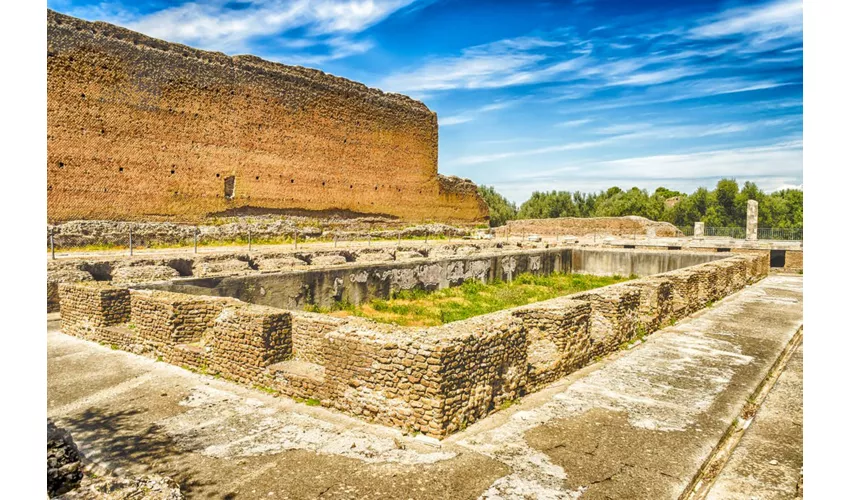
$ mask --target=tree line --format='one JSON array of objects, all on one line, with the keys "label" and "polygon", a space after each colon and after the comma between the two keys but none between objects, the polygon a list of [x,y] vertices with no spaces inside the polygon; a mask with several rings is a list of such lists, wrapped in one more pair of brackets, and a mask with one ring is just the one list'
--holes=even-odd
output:
[{"label": "tree line", "polygon": [[535,192],[519,208],[500,194],[491,186],[479,186],[479,192],[490,208],[490,226],[500,226],[513,219],[572,217],[607,217],[635,215],[658,221],[666,221],[680,227],[692,227],[694,222],[701,221],[708,227],[746,227],[747,200],[754,199],[759,203],[759,226],[777,228],[803,228],[803,191],[796,189],[786,189],[767,194],[754,183],[747,181],[741,188],[735,179],[721,179],[712,191],[702,186],[690,194],[659,187],[653,193],[634,187],[625,191],[616,186],[596,193],[588,193],[563,191]]}]

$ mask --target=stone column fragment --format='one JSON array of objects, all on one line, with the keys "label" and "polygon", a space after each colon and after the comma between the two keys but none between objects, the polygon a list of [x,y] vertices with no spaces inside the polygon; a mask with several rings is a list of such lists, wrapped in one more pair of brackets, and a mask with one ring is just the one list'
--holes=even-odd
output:
[{"label": "stone column fragment", "polygon": [[747,205],[746,239],[753,241],[757,240],[758,214],[758,202],[754,200],[748,200]]}]

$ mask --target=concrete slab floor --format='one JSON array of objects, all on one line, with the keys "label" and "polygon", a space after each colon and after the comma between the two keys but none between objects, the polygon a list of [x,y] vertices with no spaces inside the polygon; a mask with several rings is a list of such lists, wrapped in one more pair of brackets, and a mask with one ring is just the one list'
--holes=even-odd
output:
[{"label": "concrete slab floor", "polygon": [[48,323],[48,415],[68,428],[89,459],[134,475],[154,472],[175,478],[190,498],[654,498],[677,498],[802,322],[802,276],[772,276],[653,336],[641,345],[580,371],[443,441],[442,448],[431,447],[399,432],[317,407],[312,407],[61,334],[55,321]]},{"label": "concrete slab floor", "polygon": [[706,497],[710,500],[774,500],[802,498],[803,436],[803,348],[801,344],[791,357],[786,367],[757,413],[753,421]]}]

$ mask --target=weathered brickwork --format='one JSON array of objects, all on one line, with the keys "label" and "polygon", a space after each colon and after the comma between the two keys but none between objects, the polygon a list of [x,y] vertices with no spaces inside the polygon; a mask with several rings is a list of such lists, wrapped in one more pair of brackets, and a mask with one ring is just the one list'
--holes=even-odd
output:
[{"label": "weathered brickwork", "polygon": [[486,220],[487,208],[471,181],[437,175],[438,139],[437,115],[420,102],[398,94],[391,94],[316,70],[273,63],[251,56],[230,56],[169,43],[102,22],[92,23],[47,10],[48,123],[48,217],[50,221],[93,220],[197,221],[211,214],[238,214],[242,211],[378,214],[418,221],[433,220],[469,223]]},{"label": "weathered brickwork", "polygon": [[223,310],[215,320],[210,341],[211,351],[209,358],[209,368],[213,372],[242,383],[250,383],[260,380],[265,368],[289,358],[292,352],[291,317],[287,311],[249,304],[241,304]]},{"label": "weathered brickwork", "polygon": [[528,351],[528,377],[525,391],[531,392],[589,363],[591,358],[590,317],[592,308],[590,303],[570,299],[549,301],[545,304],[536,304],[515,310],[513,314],[520,319],[527,333]]},{"label": "weathered brickwork", "polygon": [[77,283],[63,283],[59,284],[60,294],[60,302],[63,312],[61,318],[63,332],[97,341],[98,329],[110,326],[128,322],[130,315],[130,297],[128,289],[113,287],[109,283],[99,282],[81,282]]},{"label": "weathered brickwork", "polygon": [[238,302],[224,299],[220,300],[211,300],[206,297],[147,290],[132,290],[131,295],[131,313],[130,322],[142,337],[158,344],[185,344],[199,342],[203,334],[212,327],[216,318],[222,311],[226,304]]},{"label": "weathered brickwork", "polygon": [[623,343],[628,341],[636,335],[641,292],[639,289],[623,285],[614,285],[570,296],[573,300],[586,301],[591,304],[590,333],[590,355],[595,356],[601,356],[613,351]]},{"label": "weathered brickwork", "polygon": [[683,234],[671,223],[653,221],[644,217],[634,216],[623,217],[601,217],[581,218],[569,217],[542,219],[523,219],[510,221],[504,226],[495,229],[498,236],[532,234],[552,236],[584,236],[596,234],[602,236],[631,236],[635,235],[655,237],[675,237]]},{"label": "weathered brickwork", "polygon": [[[60,284],[64,332],[150,355],[159,355],[169,362],[248,384],[260,385],[294,397],[317,399],[324,405],[380,423],[440,437],[464,428],[512,401],[602,357],[765,276],[770,262],[767,253],[738,255],[577,294],[429,328],[391,326],[356,317],[340,318],[246,304],[234,299],[126,289],[95,283]],[[157,345],[155,350],[135,349],[139,345]]]},{"label": "weathered brickwork", "polygon": [[794,251],[790,250],[786,251],[785,264],[784,269],[788,270],[797,271],[803,271],[803,251]]},{"label": "weathered brickwork", "polygon": [[299,311],[291,311],[292,319],[292,337],[293,349],[298,355],[299,359],[320,365],[324,363],[323,343],[322,339],[325,334],[336,329],[345,324],[346,320],[322,314]]},{"label": "weathered brickwork", "polygon": [[78,269],[69,268],[71,269],[59,269],[47,272],[47,312],[54,312],[59,311],[60,307],[59,292],[59,287],[60,283],[70,283],[88,281],[92,281],[93,277],[89,272]]}]

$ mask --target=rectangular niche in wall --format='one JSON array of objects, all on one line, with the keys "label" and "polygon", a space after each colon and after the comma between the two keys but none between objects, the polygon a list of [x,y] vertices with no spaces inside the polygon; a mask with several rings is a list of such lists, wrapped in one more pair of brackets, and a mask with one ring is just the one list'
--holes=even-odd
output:
[{"label": "rectangular niche in wall", "polygon": [[233,199],[235,195],[235,176],[227,176],[224,180],[224,195],[226,199]]},{"label": "rectangular niche in wall", "polygon": [[781,268],[785,267],[786,250],[770,250],[770,268]]}]

